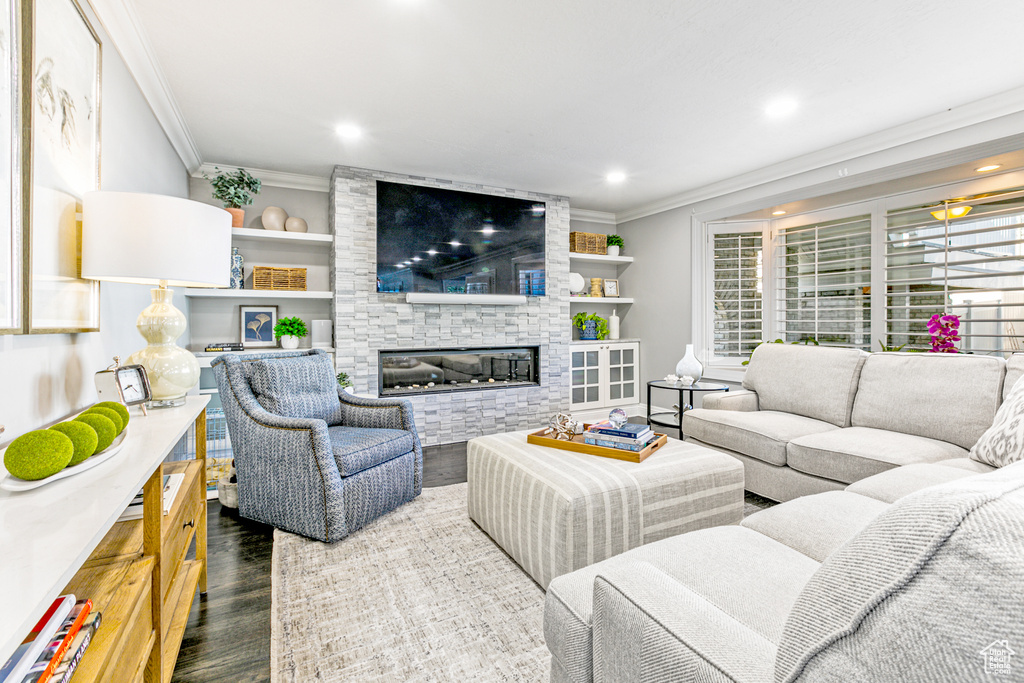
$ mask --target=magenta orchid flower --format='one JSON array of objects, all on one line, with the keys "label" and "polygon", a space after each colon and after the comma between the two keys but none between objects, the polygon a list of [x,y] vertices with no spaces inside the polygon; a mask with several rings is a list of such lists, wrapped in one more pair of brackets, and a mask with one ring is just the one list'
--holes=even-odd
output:
[{"label": "magenta orchid flower", "polygon": [[960,318],[955,315],[948,315],[934,314],[927,323],[927,328],[931,337],[932,353],[959,353],[955,343],[961,341],[959,334]]}]

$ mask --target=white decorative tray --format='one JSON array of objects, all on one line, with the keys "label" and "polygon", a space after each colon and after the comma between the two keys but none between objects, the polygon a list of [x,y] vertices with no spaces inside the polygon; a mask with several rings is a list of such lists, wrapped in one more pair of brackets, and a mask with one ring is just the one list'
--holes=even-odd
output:
[{"label": "white decorative tray", "polygon": [[118,435],[108,448],[91,456],[84,461],[74,466],[68,467],[49,477],[37,480],[24,480],[7,473],[0,483],[0,489],[11,491],[25,491],[37,488],[52,482],[75,475],[93,468],[114,456],[121,451],[130,429],[126,428]]}]

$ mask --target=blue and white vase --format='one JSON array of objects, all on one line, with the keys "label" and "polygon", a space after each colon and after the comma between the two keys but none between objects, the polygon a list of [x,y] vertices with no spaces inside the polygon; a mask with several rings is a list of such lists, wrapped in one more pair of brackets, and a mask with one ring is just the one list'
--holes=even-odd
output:
[{"label": "blue and white vase", "polygon": [[244,257],[238,251],[238,247],[232,247],[232,255],[230,277],[230,289],[244,289]]},{"label": "blue and white vase", "polygon": [[593,320],[590,320],[585,322],[583,327],[580,332],[580,340],[598,340],[597,322]]}]

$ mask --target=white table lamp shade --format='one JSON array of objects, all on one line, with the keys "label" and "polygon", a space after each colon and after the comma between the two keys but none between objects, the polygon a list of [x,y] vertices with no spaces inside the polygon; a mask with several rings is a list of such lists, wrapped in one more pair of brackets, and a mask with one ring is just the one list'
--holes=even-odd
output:
[{"label": "white table lamp shade", "polygon": [[223,209],[194,201],[170,196],[122,192],[94,191],[85,194],[83,203],[82,278],[142,284],[155,284],[164,280],[171,286],[227,287],[229,283],[231,252],[231,215]]},{"label": "white table lamp shade", "polygon": [[231,215],[223,209],[182,198],[159,195],[119,192],[96,191],[86,193],[83,201],[82,278],[117,282],[161,285],[151,290],[152,302],[137,318],[137,328],[150,345],[128,357],[128,364],[143,364],[149,378],[154,406],[171,406],[183,404],[186,393],[198,384],[200,368],[194,355],[174,343],[185,332],[187,323],[184,315],[173,304],[173,293],[166,286],[225,287],[229,284],[231,257]]}]

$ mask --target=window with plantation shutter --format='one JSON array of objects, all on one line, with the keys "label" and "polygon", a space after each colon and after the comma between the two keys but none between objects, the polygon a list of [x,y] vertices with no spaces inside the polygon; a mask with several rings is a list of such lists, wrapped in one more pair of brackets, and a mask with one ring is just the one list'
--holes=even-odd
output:
[{"label": "window with plantation shutter", "polygon": [[851,347],[869,350],[871,342],[871,312],[870,297],[871,267],[871,215],[860,216],[779,229],[774,238],[777,327],[782,338],[788,342],[815,340],[821,345]]},{"label": "window with plantation shutter", "polygon": [[762,234],[758,232],[723,232],[712,234],[713,270],[713,355],[717,357],[734,358],[746,358],[762,339],[763,288],[762,283]]},{"label": "window with plantation shutter", "polygon": [[1024,188],[1010,190],[892,211],[886,215],[886,322],[887,344],[892,346],[907,345],[908,349],[929,349],[931,344],[926,322],[935,314],[951,314],[960,316],[960,351],[987,354],[1002,354],[1024,350]]}]

